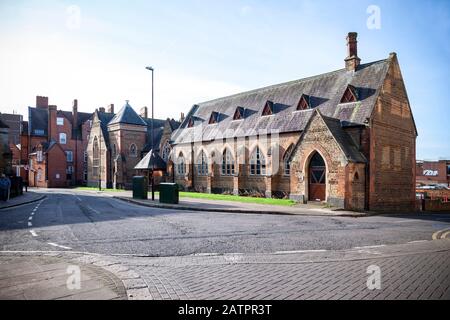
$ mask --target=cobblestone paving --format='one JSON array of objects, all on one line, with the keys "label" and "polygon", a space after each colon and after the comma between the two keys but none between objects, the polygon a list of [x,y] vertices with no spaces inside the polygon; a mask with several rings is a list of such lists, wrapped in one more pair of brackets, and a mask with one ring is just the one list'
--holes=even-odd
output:
[{"label": "cobblestone paving", "polygon": [[[146,261],[132,259],[127,262],[139,273],[147,283],[153,299],[450,299],[450,249],[447,245],[447,249],[436,250],[432,252],[410,252],[390,254],[386,255],[378,249],[371,249],[356,251],[346,258],[332,259],[336,254],[321,257],[317,259],[311,256],[318,254],[252,255],[241,255],[152,258]],[[371,264],[381,268],[381,290],[369,290],[366,285],[369,275],[366,270]]]}]

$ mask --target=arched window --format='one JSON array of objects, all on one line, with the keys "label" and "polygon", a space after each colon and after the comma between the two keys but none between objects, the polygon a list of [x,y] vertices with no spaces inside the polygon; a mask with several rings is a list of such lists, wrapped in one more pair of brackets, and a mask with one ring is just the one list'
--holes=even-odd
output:
[{"label": "arched window", "polygon": [[131,144],[130,149],[130,156],[133,157],[137,157],[137,148],[135,144]]},{"label": "arched window", "polygon": [[186,166],[185,159],[182,153],[179,154],[177,165],[176,163],[177,172],[179,175],[183,175],[183,177],[186,173]]},{"label": "arched window", "polygon": [[290,175],[290,159],[293,149],[293,144],[291,144],[287,149],[284,154],[283,160],[284,168],[284,175]]},{"label": "arched window", "polygon": [[266,165],[265,158],[259,147],[256,147],[251,156],[250,161],[250,175],[265,175],[266,173]]},{"label": "arched window", "polygon": [[66,133],[60,133],[59,136],[59,143],[62,144],[66,144],[67,142],[67,138]]},{"label": "arched window", "polygon": [[234,175],[235,171],[235,168],[234,159],[229,149],[225,149],[223,153],[222,162],[222,169],[221,171],[222,175]]},{"label": "arched window", "polygon": [[98,176],[99,168],[99,157],[100,153],[98,141],[97,137],[94,137],[93,148],[93,176],[96,177]]},{"label": "arched window", "polygon": [[208,165],[207,160],[206,153],[202,150],[199,156],[197,164],[197,174],[200,176],[204,176],[208,175]]},{"label": "arched window", "polygon": [[162,159],[166,162],[168,161],[170,156],[171,150],[171,149],[170,145],[168,141],[166,141],[163,146],[161,156],[162,154]]}]

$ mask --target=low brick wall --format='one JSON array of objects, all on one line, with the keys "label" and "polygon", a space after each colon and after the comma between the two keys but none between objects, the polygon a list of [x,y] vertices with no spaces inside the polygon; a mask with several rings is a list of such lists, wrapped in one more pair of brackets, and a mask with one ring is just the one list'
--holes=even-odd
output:
[{"label": "low brick wall", "polygon": [[445,212],[449,212],[450,214],[450,202],[443,202],[442,200],[438,199],[439,200],[434,200],[426,199],[425,202],[425,211]]}]

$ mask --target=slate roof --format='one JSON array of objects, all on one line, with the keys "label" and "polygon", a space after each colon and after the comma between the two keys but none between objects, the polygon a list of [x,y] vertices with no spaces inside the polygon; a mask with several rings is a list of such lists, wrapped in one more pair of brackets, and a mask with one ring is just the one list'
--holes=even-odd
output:
[{"label": "slate roof", "polygon": [[2,121],[1,116],[0,119],[0,128],[9,128],[9,126],[5,123]]},{"label": "slate roof", "polygon": [[[281,133],[303,131],[313,112],[317,107],[323,115],[342,120],[344,125],[364,125],[364,121],[370,117],[379,91],[382,85],[388,70],[390,59],[386,59],[370,63],[360,65],[355,72],[343,69],[315,76],[250,91],[198,104],[193,106],[178,130],[171,136],[175,144],[185,143],[195,141],[209,141],[215,139],[218,135],[224,138],[231,137],[238,137],[254,135],[261,130],[277,130]],[[340,104],[341,98],[349,84],[358,89],[359,102]],[[308,95],[311,109],[295,111],[302,94]],[[267,101],[273,101],[273,115],[265,116],[260,115]],[[208,125],[208,121],[212,112],[219,112],[223,115],[218,123],[213,125]],[[244,120],[233,120],[233,115],[237,107],[245,108]],[[188,124],[191,117],[194,121],[194,127],[188,129]]]},{"label": "slate roof", "polygon": [[107,147],[108,149],[110,145],[109,142],[109,135],[107,126],[114,117],[115,115],[111,113],[96,111],[101,124],[102,133],[105,140],[105,143]]},{"label": "slate roof", "polygon": [[[48,110],[40,108],[36,108],[28,107],[29,121],[29,134],[34,135],[46,136],[48,132]],[[35,130],[39,130],[43,133],[41,134],[37,134]]]},{"label": "slate roof", "polygon": [[343,130],[341,121],[338,119],[327,117],[322,115],[322,118],[333,136],[341,148],[345,155],[348,160],[354,162],[358,162],[363,163],[367,162],[367,161],[363,154],[359,151],[357,147],[349,135]]},{"label": "slate roof", "polygon": [[158,152],[153,152],[151,149],[146,155],[134,168],[135,169],[139,169],[143,170],[147,169],[160,170],[165,170],[166,168],[166,164],[164,160],[159,156]]},{"label": "slate roof", "polygon": [[147,143],[144,147],[142,151],[143,152],[149,152],[152,148],[152,146],[155,151],[159,151],[159,146],[163,133],[163,127],[155,127],[153,131],[153,145],[151,142],[151,129],[152,128],[148,127],[147,136],[147,140],[146,138]]},{"label": "slate roof", "polygon": [[[48,132],[48,109],[28,107],[28,112],[29,116],[28,127],[29,131],[28,132],[32,135],[47,136]],[[71,111],[67,111],[57,110],[57,116],[59,117],[63,116],[72,123],[73,129],[72,136],[80,138],[81,136],[81,127],[84,122],[92,118],[92,113],[78,112],[77,122],[75,125],[74,122],[73,115]],[[37,134],[35,130],[41,130],[42,134]]]},{"label": "slate roof", "polygon": [[129,104],[128,101],[126,103],[119,111],[110,122],[109,124],[123,123],[130,124],[138,125],[147,126],[147,124],[134,110]]}]

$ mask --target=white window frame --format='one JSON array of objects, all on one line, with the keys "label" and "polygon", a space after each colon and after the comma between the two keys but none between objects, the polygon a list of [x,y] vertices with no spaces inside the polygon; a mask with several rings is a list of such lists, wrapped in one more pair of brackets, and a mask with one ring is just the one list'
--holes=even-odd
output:
[{"label": "white window frame", "polygon": [[57,125],[59,126],[63,126],[64,124],[64,118],[62,117],[57,117],[56,120]]},{"label": "white window frame", "polygon": [[226,176],[231,176],[235,175],[235,163],[233,155],[230,150],[227,147],[222,154],[221,171],[221,175]]},{"label": "white window frame", "polygon": [[207,176],[208,174],[208,160],[205,152],[202,150],[199,156],[197,166],[197,172],[198,176]]},{"label": "white window frame", "polygon": [[66,133],[60,133],[59,136],[59,143],[62,144],[67,144],[67,137]]},{"label": "white window frame", "polygon": [[37,162],[42,162],[43,160],[43,154],[42,150],[38,150],[36,153]]},{"label": "white window frame", "polygon": [[251,176],[262,176],[266,175],[266,160],[265,156],[259,147],[258,145],[254,150],[250,158],[250,172],[249,172]]},{"label": "white window frame", "polygon": [[177,162],[177,173],[182,176],[186,175],[186,166],[185,159],[183,154],[180,154],[180,155]]}]

